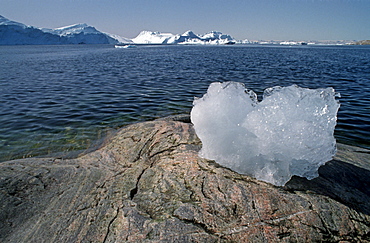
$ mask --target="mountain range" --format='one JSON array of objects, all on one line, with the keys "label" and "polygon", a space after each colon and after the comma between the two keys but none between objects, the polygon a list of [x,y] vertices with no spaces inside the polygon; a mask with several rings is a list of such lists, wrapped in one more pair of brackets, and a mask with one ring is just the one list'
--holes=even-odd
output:
[{"label": "mountain range", "polygon": [[84,24],[76,24],[64,27],[52,29],[41,28],[30,26],[10,20],[0,15],[0,45],[45,45],[68,44],[215,44],[234,44],[239,42],[229,35],[216,31],[212,31],[203,35],[198,35],[191,31],[187,31],[182,34],[163,33],[159,32],[143,31],[136,37],[132,39],[99,31],[95,27]]}]

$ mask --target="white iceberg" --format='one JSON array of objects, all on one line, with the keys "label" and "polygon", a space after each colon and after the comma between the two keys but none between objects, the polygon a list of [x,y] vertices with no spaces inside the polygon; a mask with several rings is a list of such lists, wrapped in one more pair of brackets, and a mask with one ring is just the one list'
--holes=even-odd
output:
[{"label": "white iceberg", "polygon": [[36,44],[36,45],[43,44],[64,44],[65,40],[60,38],[59,36],[51,33],[45,32],[38,28],[13,21],[10,20],[0,15],[0,45],[13,45]]},{"label": "white iceberg", "polygon": [[201,45],[212,44],[216,45],[223,44],[234,44],[238,42],[229,35],[226,35],[216,31],[212,31],[204,35],[198,35],[189,30],[182,34],[162,33],[163,32],[144,31],[140,32],[138,36],[132,39],[122,37],[118,35],[101,32],[94,27],[84,23],[80,24],[75,24],[63,27],[53,29],[45,28],[40,28],[29,26],[16,22],[10,20],[0,15],[0,45],[36,44],[44,45],[63,44],[190,44]]},{"label": "white iceberg", "polygon": [[116,44],[120,42],[112,36],[108,34],[102,32],[98,30],[94,27],[88,25],[84,23],[79,24],[75,24],[63,27],[52,29],[41,29],[44,31],[55,35],[60,36],[60,38],[65,40],[68,44]]},{"label": "white iceberg", "polygon": [[336,115],[340,105],[335,98],[336,94],[333,88],[317,89],[311,89],[301,88],[295,85],[287,87],[275,87],[266,89],[261,102],[257,101],[257,95],[252,91],[246,90],[244,84],[233,82],[213,83],[209,86],[207,93],[201,98],[194,100],[194,106],[191,112],[191,119],[197,134],[203,145],[200,153],[201,157],[214,160],[220,164],[236,171],[279,186],[285,185],[293,175],[304,177],[312,179],[318,176],[318,168],[333,158],[336,151],[336,142],[333,134],[336,123]]},{"label": "white iceberg", "polygon": [[193,44],[200,45],[204,45],[211,44],[209,45],[230,44],[234,44],[238,42],[235,39],[229,35],[224,34],[216,31],[212,31],[206,34],[202,35],[196,35],[193,31],[189,30],[182,34],[177,34],[167,33],[148,31],[144,31],[140,32],[138,36],[132,39],[132,42],[136,44],[182,44],[189,45]]},{"label": "white iceberg", "polygon": [[166,33],[147,31],[141,31],[138,36],[132,39],[132,42],[136,44],[172,44],[174,43],[177,36],[171,33]]},{"label": "white iceberg", "polygon": [[40,28],[25,25],[8,19],[0,15],[0,45],[8,45],[31,44],[44,45],[67,44],[108,44],[129,43],[133,41],[119,36],[101,32],[94,27],[86,24],[76,24],[64,27],[54,29]]}]

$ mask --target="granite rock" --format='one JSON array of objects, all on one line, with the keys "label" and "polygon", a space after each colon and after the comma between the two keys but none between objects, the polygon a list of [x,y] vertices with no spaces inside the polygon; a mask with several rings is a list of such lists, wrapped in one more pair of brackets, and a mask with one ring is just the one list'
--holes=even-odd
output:
[{"label": "granite rock", "polygon": [[311,180],[295,177],[284,187],[278,187],[232,171],[219,165],[213,161],[202,159],[198,155],[201,145],[187,116],[178,116],[154,121],[134,124],[121,129],[99,149],[74,159],[54,158],[30,158],[0,163],[0,242],[323,242],[366,242],[370,241],[370,158],[368,150],[339,144],[336,158],[320,168],[319,177]]}]

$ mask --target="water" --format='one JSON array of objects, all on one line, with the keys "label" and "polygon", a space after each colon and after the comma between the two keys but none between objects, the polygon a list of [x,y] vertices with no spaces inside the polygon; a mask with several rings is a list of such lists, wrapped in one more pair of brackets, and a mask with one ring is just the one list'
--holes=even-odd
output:
[{"label": "water", "polygon": [[303,46],[291,47],[269,46],[145,46],[129,49],[116,49],[109,45],[73,45],[69,46],[0,46],[0,161],[17,158],[88,149],[113,129],[132,123],[170,115],[190,112],[194,96],[202,96],[211,82],[236,81],[244,83],[260,95],[265,88],[277,85],[286,86],[295,83],[302,87],[315,88],[332,86],[341,94],[341,104],[335,136],[339,142],[370,148],[370,48],[363,46],[339,46],[333,47]]}]

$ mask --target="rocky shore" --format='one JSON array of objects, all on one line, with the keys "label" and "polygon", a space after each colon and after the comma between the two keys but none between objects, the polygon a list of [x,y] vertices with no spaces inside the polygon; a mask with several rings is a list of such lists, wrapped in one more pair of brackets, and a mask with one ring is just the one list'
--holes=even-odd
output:
[{"label": "rocky shore", "polygon": [[341,242],[370,242],[370,151],[354,147],[339,144],[337,156],[319,169],[320,177],[310,181],[296,176],[284,187],[278,187],[232,171],[211,161],[200,158],[197,154],[201,146],[187,115],[130,125],[120,130],[99,149],[74,159],[56,158],[30,158],[0,163],[0,242]]}]

